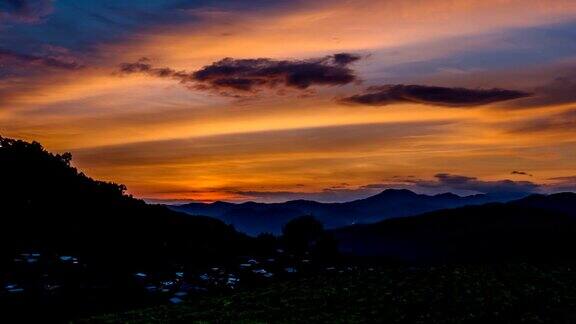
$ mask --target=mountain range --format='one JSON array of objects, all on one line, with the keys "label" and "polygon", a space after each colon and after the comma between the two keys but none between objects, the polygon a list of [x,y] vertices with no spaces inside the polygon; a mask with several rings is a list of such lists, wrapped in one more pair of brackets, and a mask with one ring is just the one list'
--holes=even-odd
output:
[{"label": "mountain range", "polygon": [[305,215],[312,215],[323,223],[326,228],[336,228],[356,224],[373,223],[390,218],[412,216],[431,211],[497,201],[497,198],[482,194],[463,197],[450,193],[431,195],[418,194],[408,190],[389,189],[368,198],[341,203],[323,203],[305,200],[295,200],[282,203],[261,203],[253,202],[237,203],[219,202],[209,203],[193,203],[169,206],[170,209],[192,215],[210,216],[232,225],[239,231],[252,235],[257,235],[265,232],[275,234],[281,233],[282,226],[292,219]]}]

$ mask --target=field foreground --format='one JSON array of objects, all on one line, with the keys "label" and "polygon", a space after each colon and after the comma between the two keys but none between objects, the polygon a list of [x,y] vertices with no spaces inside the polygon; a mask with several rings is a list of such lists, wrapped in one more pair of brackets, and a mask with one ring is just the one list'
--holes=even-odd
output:
[{"label": "field foreground", "polygon": [[179,305],[157,307],[84,319],[77,323],[293,323],[574,323],[576,319],[576,266],[514,264],[510,265],[473,265],[415,266],[344,267],[327,269],[325,273],[294,280],[278,282],[263,287],[240,290],[231,294],[199,297]]}]

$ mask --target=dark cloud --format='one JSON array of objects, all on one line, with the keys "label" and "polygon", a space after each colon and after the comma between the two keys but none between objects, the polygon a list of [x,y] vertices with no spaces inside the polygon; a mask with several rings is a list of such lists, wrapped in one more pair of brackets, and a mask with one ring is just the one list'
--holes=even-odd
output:
[{"label": "dark cloud", "polygon": [[360,60],[361,58],[359,55],[347,53],[337,53],[332,56],[334,63],[341,65],[347,65],[356,61]]},{"label": "dark cloud", "polygon": [[65,56],[60,54],[54,55],[39,56],[35,55],[23,54],[4,49],[0,49],[0,67],[27,66],[31,67],[38,66],[55,68],[73,70],[82,68],[83,65],[70,56]]},{"label": "dark cloud", "polygon": [[353,71],[349,68],[350,64],[360,59],[356,54],[341,53],[324,57],[305,60],[275,60],[266,58],[250,59],[240,59],[226,58],[208,65],[197,71],[193,72],[179,71],[168,68],[155,68],[146,57],[134,63],[125,63],[120,65],[120,73],[144,73],[155,77],[172,78],[184,83],[190,83],[192,88],[202,90],[212,90],[222,93],[232,92],[239,93],[249,93],[264,89],[284,89],[289,88],[303,90],[315,85],[324,86],[335,86],[349,84],[357,79]]},{"label": "dark cloud", "polygon": [[348,103],[378,106],[408,102],[450,107],[469,106],[476,106],[527,97],[532,94],[520,91],[495,88],[491,89],[476,89],[439,87],[435,86],[415,85],[394,84],[388,85],[371,87],[364,93],[341,99],[341,102]]},{"label": "dark cloud", "polygon": [[440,173],[435,175],[435,180],[406,180],[406,182],[415,184],[416,186],[426,188],[442,188],[449,191],[468,191],[492,195],[502,198],[514,198],[537,192],[540,189],[541,185],[528,181],[514,181],[506,179],[504,180],[489,181],[481,180],[475,177],[456,175],[445,173]]},{"label": "dark cloud", "polygon": [[511,174],[514,175],[523,175],[533,177],[533,175],[529,173],[522,171],[512,171]]},{"label": "dark cloud", "polygon": [[274,60],[265,58],[253,59],[238,59],[226,58],[205,67],[193,74],[196,80],[215,88],[228,87],[245,91],[250,91],[257,87],[265,86],[272,88],[279,86],[283,86],[301,89],[305,89],[313,85],[326,85],[331,86],[348,84],[356,79],[352,70],[347,66],[361,57],[350,54],[342,53],[317,59],[287,61],[289,60]]},{"label": "dark cloud", "polygon": [[53,0],[4,0],[0,2],[0,21],[36,22],[37,21],[51,13],[53,9]]}]

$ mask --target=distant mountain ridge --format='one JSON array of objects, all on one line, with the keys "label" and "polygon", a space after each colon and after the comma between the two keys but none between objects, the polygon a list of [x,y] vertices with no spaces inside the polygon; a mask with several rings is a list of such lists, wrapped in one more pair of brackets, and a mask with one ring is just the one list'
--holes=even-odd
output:
[{"label": "distant mountain ridge", "polygon": [[255,235],[266,232],[277,234],[281,232],[282,226],[290,220],[303,215],[312,215],[322,222],[328,228],[335,228],[360,223],[372,223],[391,218],[411,216],[431,211],[497,201],[497,199],[486,195],[475,195],[463,197],[450,193],[431,195],[418,194],[406,189],[389,189],[370,197],[343,203],[323,203],[306,200],[295,200],[282,203],[267,203],[247,202],[238,204],[225,202],[203,203],[193,203],[169,206],[173,210],[187,213],[193,215],[214,217],[234,226],[238,230],[248,234]]}]

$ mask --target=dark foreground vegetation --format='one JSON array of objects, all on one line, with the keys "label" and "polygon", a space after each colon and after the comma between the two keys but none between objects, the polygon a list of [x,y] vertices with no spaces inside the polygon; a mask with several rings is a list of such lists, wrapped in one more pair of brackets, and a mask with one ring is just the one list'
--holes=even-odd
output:
[{"label": "dark foreground vegetation", "polygon": [[287,232],[282,240],[269,235],[251,238],[218,220],[207,217],[194,217],[157,205],[149,205],[124,193],[126,188],[122,185],[94,180],[80,172],[72,166],[70,154],[51,154],[38,143],[32,143],[0,137],[0,261],[0,322],[12,323],[59,322],[99,313],[169,303],[180,303],[191,296],[230,291],[239,287],[253,287],[294,273],[336,255],[336,244],[324,231],[322,225],[310,217],[304,217],[287,226]]},{"label": "dark foreground vegetation", "polygon": [[232,294],[210,296],[174,306],[164,306],[100,316],[84,320],[78,323],[456,323],[574,323],[576,319],[576,266],[515,264],[501,265],[476,265],[341,267],[305,278],[278,282],[264,287],[238,291]]}]

